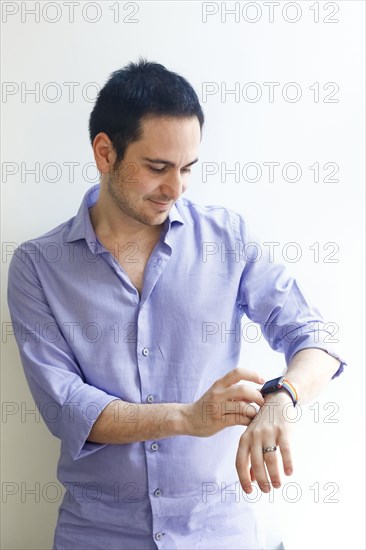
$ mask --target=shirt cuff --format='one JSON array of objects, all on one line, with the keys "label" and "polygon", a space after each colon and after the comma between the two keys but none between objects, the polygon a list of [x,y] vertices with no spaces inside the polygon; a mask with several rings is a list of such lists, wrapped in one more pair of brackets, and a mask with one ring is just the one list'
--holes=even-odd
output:
[{"label": "shirt cuff", "polygon": [[72,401],[64,403],[62,414],[67,414],[67,417],[62,424],[62,433],[59,435],[63,445],[73,460],[77,460],[85,457],[108,445],[107,443],[96,443],[87,441],[90,432],[99,415],[108,404],[113,401],[120,398],[108,394],[92,386],[85,386],[73,396]]},{"label": "shirt cuff", "polygon": [[344,370],[344,368],[347,364],[345,360],[329,346],[323,343],[319,343],[309,342],[305,344],[303,342],[295,346],[291,346],[291,353],[288,352],[286,355],[286,362],[288,366],[294,355],[298,352],[304,349],[319,349],[327,353],[332,356],[336,359],[340,361],[340,365],[338,369],[332,377],[331,379],[338,377]]}]

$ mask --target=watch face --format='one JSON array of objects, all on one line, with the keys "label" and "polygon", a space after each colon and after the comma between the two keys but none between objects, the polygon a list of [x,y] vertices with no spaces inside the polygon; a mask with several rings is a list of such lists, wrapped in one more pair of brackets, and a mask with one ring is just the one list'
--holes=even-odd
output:
[{"label": "watch face", "polygon": [[281,382],[283,379],[283,377],[278,377],[278,378],[268,381],[264,384],[261,390],[262,395],[263,395],[277,391],[281,388]]}]

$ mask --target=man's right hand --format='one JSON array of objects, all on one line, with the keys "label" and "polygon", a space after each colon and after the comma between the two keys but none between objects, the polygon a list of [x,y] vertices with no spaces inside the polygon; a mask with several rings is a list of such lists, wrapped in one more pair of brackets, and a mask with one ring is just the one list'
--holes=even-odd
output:
[{"label": "man's right hand", "polygon": [[179,435],[188,435],[206,437],[213,435],[226,427],[237,425],[248,426],[257,413],[256,405],[262,407],[264,400],[259,390],[252,386],[237,384],[243,380],[263,384],[264,380],[257,373],[238,368],[231,371],[216,381],[206,393],[196,402],[187,404],[177,403],[156,403],[151,404],[129,403],[119,399],[112,400],[99,415],[92,427],[87,440],[95,443],[120,444],[131,443],[149,440],[156,440]]},{"label": "man's right hand", "polygon": [[259,390],[251,386],[238,383],[244,380],[261,384],[265,382],[257,373],[240,368],[236,368],[217,380],[201,398],[194,403],[183,405],[184,414],[187,425],[185,433],[195,436],[204,437],[212,436],[226,427],[237,425],[242,425],[247,426],[256,415],[258,411],[253,404],[256,403],[260,408],[263,404],[264,400]]}]

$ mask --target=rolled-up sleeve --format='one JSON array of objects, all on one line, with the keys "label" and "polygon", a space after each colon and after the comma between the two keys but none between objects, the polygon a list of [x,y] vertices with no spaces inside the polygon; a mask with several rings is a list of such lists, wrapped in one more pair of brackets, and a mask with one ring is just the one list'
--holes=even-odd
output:
[{"label": "rolled-up sleeve", "polygon": [[31,259],[21,250],[22,244],[13,255],[9,269],[8,302],[13,328],[26,378],[35,403],[41,415],[52,434],[60,439],[63,445],[74,461],[107,446],[105,445],[86,441],[91,429],[98,416],[111,401],[119,398],[85,382],[82,371],[69,344],[58,330],[56,339],[52,334],[52,329],[58,325],[48,303]]},{"label": "rolled-up sleeve", "polygon": [[337,377],[343,372],[346,362],[338,353],[335,335],[336,323],[325,323],[319,311],[305,298],[296,281],[289,273],[284,265],[274,262],[270,252],[270,247],[263,245],[253,233],[249,231],[244,221],[241,219],[241,236],[243,240],[243,249],[245,253],[245,265],[241,279],[239,293],[239,304],[243,309],[248,318],[260,325],[263,335],[273,349],[284,353],[287,366],[298,351],[308,348],[320,348],[340,361],[340,365],[333,378]]}]

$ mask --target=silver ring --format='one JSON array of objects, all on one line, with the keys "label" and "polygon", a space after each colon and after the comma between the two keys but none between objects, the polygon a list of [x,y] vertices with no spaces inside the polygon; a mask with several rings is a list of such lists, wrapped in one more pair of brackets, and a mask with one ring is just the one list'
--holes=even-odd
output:
[{"label": "silver ring", "polygon": [[276,451],[277,450],[277,446],[268,446],[270,447],[266,447],[262,449],[263,454],[267,453],[268,452]]}]

